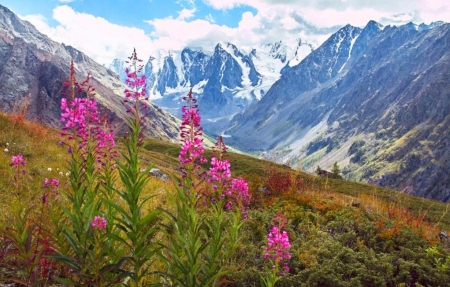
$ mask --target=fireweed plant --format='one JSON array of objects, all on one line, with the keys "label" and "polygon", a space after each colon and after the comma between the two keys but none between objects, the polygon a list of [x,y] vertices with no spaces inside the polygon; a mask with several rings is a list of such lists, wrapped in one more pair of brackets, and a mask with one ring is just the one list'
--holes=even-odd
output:
[{"label": "fireweed plant", "polygon": [[234,252],[238,245],[239,238],[238,234],[243,224],[243,218],[242,213],[248,204],[249,199],[247,183],[242,179],[232,179],[228,160],[224,160],[222,156],[226,149],[222,139],[217,142],[215,146],[219,153],[218,158],[214,157],[211,161],[212,166],[209,171],[203,171],[201,165],[207,161],[203,156],[204,151],[200,121],[197,102],[191,91],[182,99],[187,103],[182,108],[182,123],[180,128],[181,132],[182,147],[179,155],[181,178],[177,179],[178,184],[175,196],[175,211],[171,213],[167,211],[172,225],[167,229],[168,237],[167,244],[162,247],[161,256],[167,269],[164,273],[165,283],[171,286],[215,286],[221,283],[227,274],[232,271],[229,264]]},{"label": "fireweed plant", "polygon": [[[69,79],[63,84],[66,90],[61,101],[61,120],[63,124],[61,135],[63,140],[61,144],[66,145],[70,156],[68,165],[69,171],[70,187],[63,191],[68,203],[59,205],[67,219],[58,224],[66,240],[58,240],[57,253],[50,256],[66,265],[70,271],[55,279],[61,284],[73,286],[109,286],[118,279],[118,269],[122,262],[121,251],[116,248],[112,236],[120,231],[116,226],[111,225],[104,229],[100,230],[93,228],[91,223],[95,216],[106,213],[106,218],[112,218],[111,209],[104,209],[102,199],[111,195],[109,178],[111,182],[113,177],[111,168],[106,162],[115,156],[113,149],[115,145],[112,131],[106,129],[99,116],[93,89],[89,82],[90,75],[80,84],[76,81],[74,64],[72,60]],[[54,218],[53,222],[57,222],[57,218]],[[102,236],[98,235],[103,232]]]},{"label": "fireweed plant", "polygon": [[118,170],[124,190],[113,189],[116,195],[125,205],[120,205],[111,200],[107,200],[108,205],[114,208],[117,213],[114,217],[115,223],[122,233],[113,237],[127,253],[126,258],[132,269],[126,275],[131,278],[130,286],[146,286],[146,278],[153,273],[152,262],[157,258],[156,253],[160,247],[155,241],[155,235],[159,230],[156,224],[160,211],[156,210],[144,215],[143,211],[144,205],[154,196],[143,197],[142,193],[149,179],[148,173],[152,166],[146,167],[148,168],[141,172],[139,157],[143,141],[143,119],[148,116],[148,107],[146,93],[146,79],[142,72],[142,60],[138,58],[135,49],[127,61],[131,67],[126,69],[127,78],[126,83],[130,89],[125,89],[125,98],[124,103],[130,116],[128,120],[129,132],[125,139],[126,152],[122,154],[123,161],[117,161]]},{"label": "fireweed plant", "polygon": [[287,225],[287,220],[281,211],[273,218],[273,223],[267,238],[268,243],[266,248],[264,257],[270,261],[272,266],[271,271],[269,271],[266,277],[262,277],[261,280],[262,285],[267,287],[271,287],[275,286],[276,282],[279,280],[289,272],[288,260],[291,258],[291,254],[289,253],[290,245],[288,234],[285,230],[285,226]]},{"label": "fireweed plant", "polygon": [[[9,278],[13,282],[25,286],[42,286],[47,283],[53,274],[59,269],[53,260],[47,257],[47,255],[54,252],[50,238],[52,232],[43,224],[48,219],[50,212],[48,204],[49,200],[54,200],[58,193],[59,182],[55,179],[49,180],[45,178],[44,189],[52,185],[52,191],[45,193],[40,201],[36,205],[29,207],[23,207],[20,200],[16,212],[9,216],[8,221],[12,223],[10,227],[0,230],[0,234],[8,247],[9,244],[10,248],[3,259],[12,260],[12,265],[17,273],[22,276],[15,278]],[[23,176],[26,172],[25,168],[26,162],[21,154],[12,157],[10,166],[15,170],[14,185],[17,190],[17,199],[20,199],[22,186]]]},{"label": "fireweed plant", "polygon": [[[245,221],[250,199],[247,182],[242,178],[232,178],[231,165],[226,156],[226,147],[221,136],[215,144],[209,170],[203,168],[207,161],[203,155],[204,151],[197,101],[190,92],[183,99],[181,134],[182,146],[179,156],[181,176],[175,179],[174,207],[144,212],[144,206],[153,196],[144,196],[143,192],[149,179],[148,172],[152,167],[142,170],[139,158],[143,142],[144,118],[148,116],[148,107],[145,83],[141,62],[134,51],[128,62],[127,77],[124,103],[129,115],[127,122],[129,130],[124,139],[125,150],[120,157],[116,151],[113,132],[101,118],[89,76],[81,84],[76,81],[74,62],[71,63],[70,76],[64,84],[65,92],[61,101],[62,145],[66,146],[69,154],[68,169],[69,184],[63,188],[56,179],[45,179],[43,186],[45,190],[41,200],[42,210],[47,212],[39,218],[40,223],[47,221],[50,226],[46,230],[40,225],[40,235],[33,240],[35,225],[29,224],[28,211],[18,213],[16,228],[5,236],[12,241],[25,263],[21,265],[28,277],[23,283],[28,286],[39,285],[35,272],[66,286],[147,286],[153,284],[168,286],[217,286],[226,281],[226,275],[233,271],[232,259],[239,243],[239,232]],[[16,187],[18,195],[25,162],[20,155],[13,157],[11,165],[15,170]],[[281,263],[274,259],[276,267]]]}]

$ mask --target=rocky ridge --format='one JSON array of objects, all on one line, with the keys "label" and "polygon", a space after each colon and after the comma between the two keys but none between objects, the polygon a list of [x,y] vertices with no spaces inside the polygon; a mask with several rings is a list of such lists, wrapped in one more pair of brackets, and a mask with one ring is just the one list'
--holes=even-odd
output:
[{"label": "rocky ridge", "polygon": [[[240,49],[232,43],[224,42],[218,43],[212,51],[206,51],[202,48],[186,47],[180,52],[161,50],[157,51],[149,59],[145,66],[145,73],[147,77],[148,93],[155,103],[172,113],[179,116],[182,96],[186,95],[191,88],[199,100],[201,114],[204,121],[204,129],[211,134],[220,134],[227,125],[232,116],[240,112],[253,102],[261,99],[273,83],[280,78],[281,74],[299,62],[314,49],[310,44],[298,39],[294,41],[281,41],[256,47],[247,52]],[[124,62],[116,59],[109,67],[120,76]]]},{"label": "rocky ridge", "polygon": [[362,29],[347,25],[329,38],[325,43],[310,54],[301,62],[284,73],[261,100],[253,104],[243,112],[234,117],[226,134],[230,136],[226,141],[246,150],[258,151],[313,172],[317,167],[328,168],[336,161],[344,168],[344,174],[347,179],[370,182],[404,191],[416,195],[450,202],[450,155],[448,151],[449,142],[450,100],[450,25],[442,22],[425,25],[382,26],[372,20]]},{"label": "rocky ridge", "polygon": [[[69,75],[71,58],[74,60],[77,77],[83,79],[89,71],[92,75],[91,82],[96,89],[98,101],[101,109],[113,123],[119,132],[124,128],[125,109],[122,102],[125,86],[116,74],[91,59],[83,53],[69,46],[55,42],[39,32],[29,22],[21,20],[7,8],[0,5],[0,110],[10,113],[22,109],[29,119],[55,127],[60,127],[60,110],[59,106],[63,84]],[[173,141],[178,141],[178,120],[160,108],[150,103],[149,115],[146,133],[150,136]]]}]

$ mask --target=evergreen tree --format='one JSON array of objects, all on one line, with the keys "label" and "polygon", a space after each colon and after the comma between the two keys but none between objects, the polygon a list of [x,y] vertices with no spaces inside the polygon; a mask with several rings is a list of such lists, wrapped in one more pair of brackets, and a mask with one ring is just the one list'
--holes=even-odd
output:
[{"label": "evergreen tree", "polygon": [[341,170],[337,162],[335,162],[332,167],[331,172],[334,175],[332,176],[336,178],[340,176]]},{"label": "evergreen tree", "polygon": [[321,170],[320,166],[317,166],[317,167],[316,171],[315,171],[318,176],[321,172]]}]

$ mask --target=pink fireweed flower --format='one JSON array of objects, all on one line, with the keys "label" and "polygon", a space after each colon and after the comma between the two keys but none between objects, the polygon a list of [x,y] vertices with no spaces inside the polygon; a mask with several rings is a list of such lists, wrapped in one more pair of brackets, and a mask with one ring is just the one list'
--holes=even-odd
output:
[{"label": "pink fireweed flower", "polygon": [[105,229],[107,225],[107,222],[105,218],[104,217],[96,216],[95,216],[93,220],[91,222],[91,228],[96,229]]},{"label": "pink fireweed flower", "polygon": [[203,142],[202,144],[202,139],[196,138],[195,137],[193,142],[192,142],[188,139],[185,140],[182,147],[180,151],[179,158],[180,162],[182,165],[186,165],[197,160],[197,158],[200,162],[204,162],[202,155],[204,151]]},{"label": "pink fireweed flower", "polygon": [[[52,194],[55,195],[59,195],[59,193],[57,190],[57,189],[59,186],[59,182],[58,180],[53,178],[54,179],[49,180],[48,178],[45,178],[43,186],[44,189],[51,187],[52,187]],[[46,204],[50,195],[49,193],[45,193],[40,201],[44,204]]]},{"label": "pink fireweed flower", "polygon": [[59,181],[58,180],[53,178],[51,181],[51,185],[53,185],[55,187],[59,187]]},{"label": "pink fireweed flower", "polygon": [[248,191],[248,185],[245,179],[241,178],[231,178],[231,165],[228,159],[224,159],[224,153],[226,152],[227,148],[220,135],[218,140],[213,147],[213,152],[218,152],[217,157],[212,157],[211,162],[211,167],[208,173],[208,181],[213,184],[213,188],[214,192],[219,191],[218,198],[223,201],[225,210],[230,210],[235,207],[240,209],[241,213],[243,213],[246,219],[246,211],[250,202],[250,197]]},{"label": "pink fireweed flower", "polygon": [[211,164],[212,166],[209,171],[209,177],[210,177],[208,181],[211,182],[216,181],[221,183],[222,179],[227,179],[231,177],[231,173],[230,168],[231,166],[228,160],[220,160],[214,157],[211,160]]},{"label": "pink fireweed flower", "polygon": [[250,196],[248,192],[248,185],[246,180],[242,178],[233,178],[225,190],[220,197],[220,198],[226,202],[225,209],[230,210],[235,206],[240,209],[241,213],[246,217],[246,212],[250,203]]},{"label": "pink fireweed flower", "polygon": [[146,78],[145,74],[142,74],[143,66],[144,65],[138,64],[143,61],[137,57],[136,49],[134,49],[132,55],[128,58],[130,61],[131,70],[127,67],[125,71],[127,76],[125,83],[130,89],[125,89],[124,94],[127,99],[133,99],[137,101],[146,98]]},{"label": "pink fireweed flower", "polygon": [[22,155],[18,155],[16,156],[12,156],[12,162],[11,160],[10,166],[12,166],[18,168],[19,168],[20,165],[25,166],[26,164],[25,160],[24,160]]},{"label": "pink fireweed flower", "polygon": [[58,180],[53,178],[50,180],[47,178],[45,178],[43,186],[43,188],[48,188],[50,186],[59,187],[59,182]]},{"label": "pink fireweed flower", "polygon": [[275,263],[274,268],[281,266],[284,271],[279,274],[283,277],[284,273],[289,271],[289,267],[287,262],[291,257],[289,250],[291,246],[289,239],[288,234],[284,229],[285,225],[287,224],[287,220],[281,212],[274,217],[274,224],[271,229],[268,235],[268,244],[265,250],[265,258],[270,259]]},{"label": "pink fireweed flower", "polygon": [[273,226],[268,235],[268,246],[266,247],[266,251],[265,258],[271,258],[275,261],[280,262],[285,259],[289,259],[292,257],[288,251],[290,248],[290,244],[288,234],[286,231],[280,231],[277,226]]},{"label": "pink fireweed flower", "polygon": [[234,195],[235,199],[236,202],[240,202],[244,207],[248,206],[250,203],[250,196],[248,190],[248,184],[246,180],[242,178],[234,178],[231,183],[231,189]]},{"label": "pink fireweed flower", "polygon": [[183,106],[182,109],[182,121],[184,124],[196,127],[200,127],[200,124],[201,118],[195,106],[187,107],[188,106]]},{"label": "pink fireweed flower", "polygon": [[127,78],[125,82],[132,90],[127,89],[124,91],[127,98],[139,99],[140,97],[145,98],[146,92],[146,77],[143,73],[143,75],[139,75],[135,72],[130,72],[128,68],[126,70]]},{"label": "pink fireweed flower", "polygon": [[[106,157],[114,157],[115,153],[112,148],[115,147],[114,134],[110,131],[106,131],[107,126],[100,118],[96,99],[94,97],[94,89],[90,84],[90,75],[88,75],[81,85],[76,82],[75,76],[75,72],[72,61],[70,79],[63,84],[68,90],[72,97],[68,99],[64,98],[61,99],[61,121],[63,125],[61,136],[67,138],[67,141],[61,143],[68,146],[69,153],[76,151],[81,151],[81,156],[84,160],[88,154],[93,152],[97,162],[103,165]],[[82,93],[87,97],[75,97],[78,93]]]},{"label": "pink fireweed flower", "polygon": [[75,129],[78,133],[83,135],[88,132],[88,128],[89,124],[100,124],[98,117],[98,113],[97,104],[95,99],[77,98],[73,99],[68,105],[66,98],[61,98],[61,108],[62,112],[61,116],[61,120],[64,124],[63,130]]},{"label": "pink fireweed flower", "polygon": [[115,133],[106,133],[106,132],[102,130],[98,130],[100,131],[97,131],[97,144],[98,142],[97,148],[102,149],[100,148],[109,147],[115,147],[114,134]]},{"label": "pink fireweed flower", "polygon": [[179,158],[181,164],[180,168],[183,178],[187,176],[188,171],[192,172],[195,170],[200,169],[200,163],[206,162],[206,160],[202,155],[204,151],[202,136],[202,128],[200,125],[201,118],[198,112],[196,101],[192,94],[192,90],[191,89],[187,96],[182,99],[187,102],[188,105],[182,107],[182,123],[180,127],[181,132],[180,136],[183,143],[180,151]]}]

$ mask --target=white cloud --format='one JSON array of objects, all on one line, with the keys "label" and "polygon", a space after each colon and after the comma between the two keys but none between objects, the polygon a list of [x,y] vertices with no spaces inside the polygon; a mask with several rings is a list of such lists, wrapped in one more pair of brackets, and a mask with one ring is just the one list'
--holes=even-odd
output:
[{"label": "white cloud", "polygon": [[55,27],[50,27],[45,18],[41,15],[32,15],[24,16],[23,19],[27,20],[37,27],[36,28],[54,40],[74,47],[85,53],[101,64],[109,65],[115,57],[124,59],[130,55],[135,47],[139,56],[143,59],[148,59],[149,55],[148,47],[152,45],[152,42],[148,35],[141,29],[130,27],[120,26],[109,22],[103,18],[83,13],[76,12],[70,6],[58,6],[53,11],[53,17],[59,24]]},{"label": "white cloud", "polygon": [[126,59],[135,46],[142,59],[146,60],[155,49],[180,50],[187,46],[200,46],[211,51],[218,42],[223,41],[234,43],[239,47],[248,48],[255,45],[290,39],[301,38],[318,46],[335,31],[346,24],[363,27],[371,19],[385,24],[403,24],[410,21],[418,23],[441,20],[450,22],[450,1],[446,0],[347,0],[343,1],[327,0],[202,0],[213,9],[225,10],[244,5],[254,7],[257,12],[244,12],[237,26],[233,27],[218,25],[212,15],[208,14],[204,19],[195,19],[197,11],[192,0],[179,0],[190,5],[190,9],[183,8],[176,17],[158,18],[145,21],[154,28],[149,36],[142,29],[121,26],[111,23],[100,17],[78,12],[67,6],[56,7],[53,12],[53,17],[59,24],[51,28],[44,17],[40,15],[30,15],[23,17],[35,25],[39,30],[55,40],[72,46],[84,52],[99,62],[107,65],[115,58]]},{"label": "white cloud", "polygon": [[[306,21],[318,27],[327,27],[350,24],[357,26],[364,26],[369,20],[373,20],[390,24],[390,22],[402,24],[411,21],[418,23],[427,23],[439,20],[450,22],[450,1],[446,0],[379,0],[375,1],[371,0],[347,0],[343,1],[327,0],[310,0],[310,1],[298,0],[203,0],[204,3],[217,10],[227,10],[235,7],[244,5],[252,7],[258,10],[258,14],[266,15],[277,11],[294,12],[302,15]],[[404,16],[399,18],[398,15]]]},{"label": "white cloud", "polygon": [[154,27],[151,34],[155,47],[176,50],[180,50],[187,46],[200,46],[208,50],[212,50],[215,45],[221,41],[230,42],[245,49],[256,45],[275,42],[275,41],[299,38],[304,38],[317,45],[327,38],[333,31],[323,31],[313,30],[304,23],[298,22],[298,16],[288,7],[272,7],[272,9],[267,9],[254,14],[251,12],[244,12],[237,26],[232,28],[222,25],[218,25],[209,19],[205,20],[199,19],[188,21],[179,17],[176,19],[170,17],[159,19],[154,19],[145,21]]},{"label": "white cloud", "polygon": [[183,20],[188,19],[193,17],[196,11],[196,8],[188,9],[184,9],[178,12],[179,14],[178,19]]},{"label": "white cloud", "polygon": [[204,3],[210,6],[215,9],[220,10],[224,10],[231,9],[237,6],[239,6],[245,4],[245,5],[254,7],[261,3],[261,1],[249,0],[248,1],[242,0],[203,0]]}]

